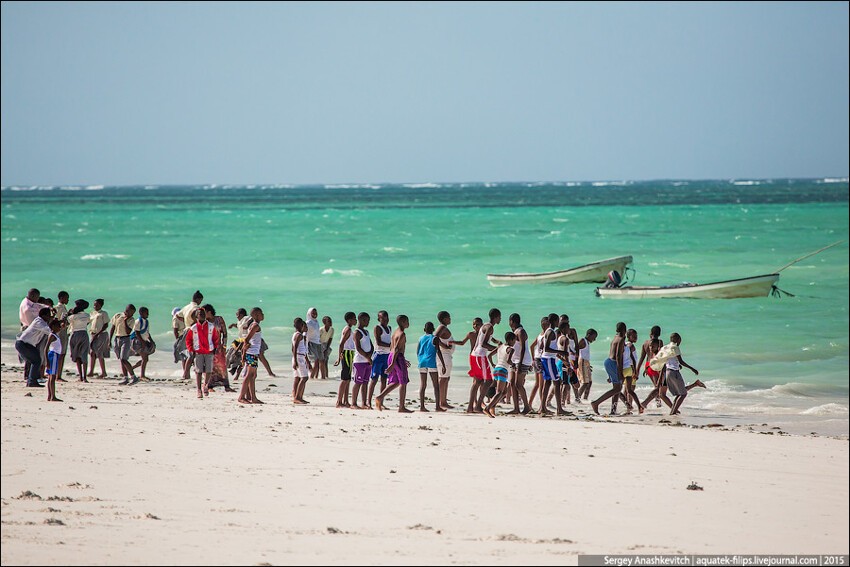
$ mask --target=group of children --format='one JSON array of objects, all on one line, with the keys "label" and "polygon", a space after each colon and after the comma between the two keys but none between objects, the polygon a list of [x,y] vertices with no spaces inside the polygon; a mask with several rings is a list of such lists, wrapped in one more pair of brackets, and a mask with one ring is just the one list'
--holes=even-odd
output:
[{"label": "group of children", "polygon": [[[435,412],[453,409],[446,397],[457,347],[469,344],[469,375],[472,381],[465,411],[495,417],[498,404],[505,403],[512,408],[506,414],[566,415],[565,404],[588,402],[592,385],[591,346],[599,335],[592,327],[579,337],[568,316],[552,313],[540,319],[540,332],[532,341],[517,312],[508,317],[509,331],[497,339],[495,328],[503,321],[500,309],[489,311],[487,322],[476,316],[469,331],[458,341],[451,332],[451,314],[444,310],[437,314],[438,325],[426,322],[416,348],[419,376],[419,410],[426,413],[426,391],[431,383]],[[108,357],[111,343],[121,364],[122,385],[135,385],[140,379],[132,371],[140,365],[142,379],[149,356],[156,350],[149,331],[148,310],[141,306],[137,320],[133,304],[109,319],[99,298],[89,315],[87,301],[79,299],[72,310],[63,307],[70,301],[67,292],[59,293],[60,307],[54,308],[34,288],[21,304],[22,332],[15,344],[27,364],[27,384],[33,386],[31,362],[47,373],[48,400],[57,401],[55,382],[61,380],[62,365],[67,345],[84,383],[98,359],[105,378],[104,357]],[[383,409],[386,396],[399,387],[399,412],[410,413],[405,404],[409,363],[405,357],[409,318],[399,314],[394,332],[386,310],[377,312],[377,324],[370,329],[370,314],[347,312],[334,366],[342,366],[336,408]],[[681,373],[682,367],[699,373],[681,358],[681,335],[673,333],[667,346],[662,343],[660,326],[652,327],[649,338],[637,352],[637,332],[619,322],[604,365],[611,388],[589,404],[597,415],[601,403],[611,399],[610,415],[617,415],[619,401],[626,405],[626,414],[642,413],[653,399],[659,408],[663,401],[676,415],[691,388],[706,386],[698,379],[686,386]],[[172,312],[175,339],[175,361],[184,362],[184,379],[195,368],[198,398],[203,399],[215,385],[223,384],[226,391],[232,391],[224,369],[227,326],[210,305],[201,306],[202,294],[197,290],[190,305]],[[310,403],[304,398],[308,378],[327,375],[327,364],[334,334],[331,317],[324,317],[320,326],[316,308],[309,308],[306,319],[295,318],[291,345],[293,376],[292,401],[298,405]],[[237,311],[238,336],[229,349],[230,372],[243,380],[238,402],[259,405],[255,384],[258,365],[263,362],[270,376],[274,376],[263,354],[267,348],[260,325],[265,316],[259,307],[247,312],[244,308]],[[654,388],[642,402],[634,389],[641,374],[651,379]],[[534,379],[530,395],[526,390],[525,381],[533,371]],[[128,362],[132,354],[142,358],[136,365]],[[85,371],[89,353],[92,357],[89,373]]]},{"label": "group of children", "polygon": [[[550,314],[540,320],[541,331],[532,342],[517,312],[509,316],[510,329],[501,341],[495,337],[495,327],[501,323],[501,311],[490,309],[487,322],[475,317],[470,331],[460,341],[454,338],[450,329],[451,315],[444,310],[437,314],[438,326],[428,321],[416,346],[420,379],[419,411],[427,412],[425,393],[431,383],[435,411],[442,412],[453,408],[446,400],[456,347],[469,343],[469,374],[472,380],[466,412],[496,417],[496,407],[503,402],[514,407],[507,414],[529,414],[537,401],[539,415],[565,415],[564,405],[588,400],[592,383],[590,347],[599,335],[595,329],[588,329],[580,339],[567,315]],[[399,412],[408,412],[405,403],[408,363],[401,365],[409,320],[404,314],[397,318],[398,328],[393,333],[387,311],[377,313],[378,324],[370,330],[370,314],[347,312],[335,366],[342,366],[336,404],[337,408],[372,409],[374,397],[376,407],[382,410],[384,397],[397,386],[401,386]],[[684,362],[677,350],[682,338],[676,333],[670,336],[676,355],[658,359],[663,353],[659,327],[653,327],[650,340],[645,341],[638,358],[636,350],[637,332],[619,322],[604,366],[612,389],[590,404],[595,414],[603,400],[612,399],[611,415],[616,415],[618,402],[623,400],[630,415],[635,405],[641,414],[649,401],[656,398],[659,406],[663,400],[676,415],[690,388],[705,387],[701,380],[685,387],[680,371],[683,366],[698,374],[696,369]],[[305,350],[306,330],[304,320],[297,318],[293,338],[293,368],[296,376],[293,386],[293,401],[304,404],[303,391],[311,366]],[[652,380],[653,390],[642,403],[637,397],[634,387],[641,373]],[[525,379],[533,370],[535,379],[530,396],[526,390]],[[667,396],[668,389],[675,398],[672,402]],[[661,366],[659,371],[654,369],[651,362]],[[380,387],[377,398],[374,391],[379,383]]]}]

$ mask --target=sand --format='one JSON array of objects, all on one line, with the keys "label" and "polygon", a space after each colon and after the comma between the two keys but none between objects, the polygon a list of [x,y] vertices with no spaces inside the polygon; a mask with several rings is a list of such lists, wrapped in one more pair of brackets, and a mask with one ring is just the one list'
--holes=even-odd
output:
[{"label": "sand", "polygon": [[642,423],[596,418],[486,417],[459,413],[396,413],[397,400],[390,395],[387,412],[334,409],[336,380],[309,382],[309,406],[293,406],[288,397],[292,378],[261,379],[257,382],[264,406],[242,406],[220,389],[201,402],[191,386],[168,380],[121,388],[115,380],[59,384],[60,403],[46,403],[44,389],[28,389],[8,365],[2,372],[2,564],[576,564],[578,554],[623,553],[727,553],[848,554],[848,440],[783,434],[766,428],[691,427],[659,414]]}]

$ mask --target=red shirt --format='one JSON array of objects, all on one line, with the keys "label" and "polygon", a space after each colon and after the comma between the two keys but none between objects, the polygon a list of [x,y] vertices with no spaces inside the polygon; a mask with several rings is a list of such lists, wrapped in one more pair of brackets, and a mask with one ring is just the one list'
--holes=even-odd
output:
[{"label": "red shirt", "polygon": [[211,354],[215,352],[220,345],[220,338],[217,328],[208,321],[201,323],[196,323],[191,326],[187,332],[185,339],[187,348],[190,352],[198,354]]}]

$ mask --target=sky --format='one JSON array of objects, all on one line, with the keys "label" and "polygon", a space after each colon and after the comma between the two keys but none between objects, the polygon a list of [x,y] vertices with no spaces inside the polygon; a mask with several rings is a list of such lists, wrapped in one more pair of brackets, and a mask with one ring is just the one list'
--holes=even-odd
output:
[{"label": "sky", "polygon": [[850,65],[848,61],[848,2],[669,3],[203,3],[56,3],[2,2],[1,186],[50,185],[226,184],[610,180],[847,177],[850,151]]}]

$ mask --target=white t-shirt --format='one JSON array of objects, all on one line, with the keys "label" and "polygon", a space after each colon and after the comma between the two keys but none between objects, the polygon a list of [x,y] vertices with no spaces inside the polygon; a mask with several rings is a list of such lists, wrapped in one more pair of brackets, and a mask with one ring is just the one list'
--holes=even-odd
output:
[{"label": "white t-shirt", "polygon": [[[149,323],[146,319],[143,326],[141,318],[136,318],[133,327],[136,336],[140,338],[146,342],[150,341],[149,327]],[[143,327],[145,332],[141,332]]]},{"label": "white t-shirt", "polygon": [[320,328],[321,326],[318,320],[314,318],[308,318],[306,322],[307,328],[307,341],[311,343],[320,343]]},{"label": "white t-shirt", "polygon": [[91,316],[85,312],[80,312],[75,314],[69,315],[67,319],[69,323],[71,332],[81,331],[85,331],[91,320]]},{"label": "white t-shirt", "polygon": [[497,356],[497,362],[496,366],[501,367],[506,369],[510,368],[510,362],[508,358],[508,349],[513,348],[505,344],[503,344],[498,347]]}]

